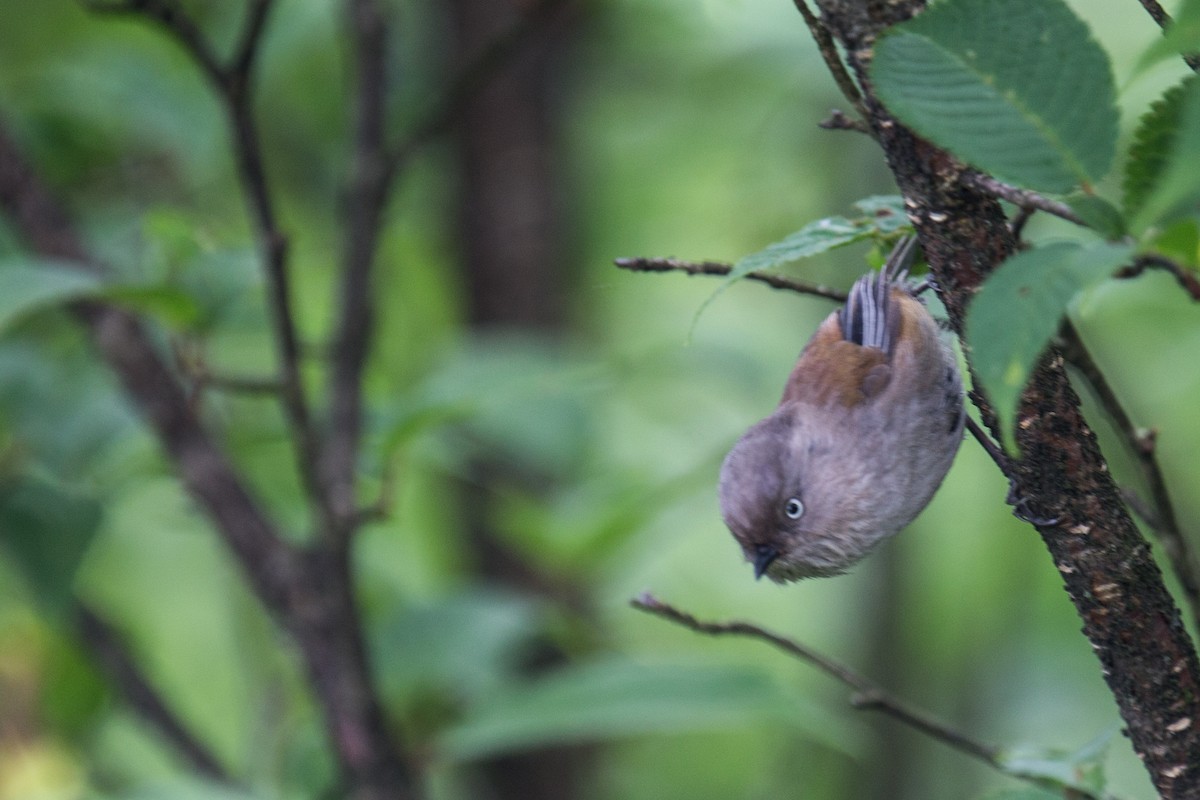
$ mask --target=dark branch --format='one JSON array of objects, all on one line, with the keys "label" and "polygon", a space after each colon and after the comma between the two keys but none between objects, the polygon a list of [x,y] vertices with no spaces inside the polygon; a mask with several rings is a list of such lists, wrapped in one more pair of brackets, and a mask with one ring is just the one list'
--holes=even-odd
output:
[{"label": "dark branch", "polygon": [[[690,275],[726,276],[732,271],[732,266],[726,263],[709,261],[701,262],[691,262],[668,258],[620,258],[614,260],[614,264],[620,268],[636,272],[680,272]],[[767,284],[771,287],[819,297],[839,302],[846,301],[846,293],[825,286],[794,281],[778,275],[756,271],[747,274],[745,278]]]},{"label": "dark branch", "polygon": [[91,3],[91,7],[101,11],[139,15],[159,25],[191,55],[222,101],[229,122],[237,172],[261,253],[268,284],[268,312],[274,328],[282,401],[297,454],[296,461],[307,493],[328,527],[332,516],[318,474],[320,444],[314,429],[300,373],[299,342],[292,308],[287,241],[274,209],[252,106],[253,70],[271,0],[256,0],[248,12],[234,57],[228,66],[221,62],[197,24],[179,7],[164,0],[125,0],[111,3]]},{"label": "dark branch", "polygon": [[699,620],[694,616],[658,599],[647,593],[631,601],[632,607],[670,621],[697,632],[713,636],[726,635],[744,636],[765,642],[813,666],[853,690],[852,704],[858,708],[877,710],[955,749],[974,757],[995,768],[1004,771],[1000,758],[1002,748],[981,742],[937,720],[926,712],[913,708],[846,666],[794,640],[744,621],[715,622]]},{"label": "dark branch", "polygon": [[[1172,19],[1170,16],[1156,0],[1140,0],[1141,4],[1159,27],[1165,30],[1172,24]],[[1200,69],[1200,55],[1194,54],[1181,54],[1184,61],[1193,71]]]},{"label": "dark branch", "polygon": [[[868,118],[868,112],[864,105],[860,91],[843,64],[832,36],[827,28],[808,6],[806,0],[794,0],[794,4],[807,26],[832,77],[845,98],[849,101],[864,120]],[[857,129],[870,134],[870,128],[861,123],[862,127]]]},{"label": "dark branch", "polygon": [[850,130],[871,135],[870,127],[862,120],[849,117],[845,113],[838,109],[833,109],[830,113],[829,117],[818,123],[818,127],[828,130]]},{"label": "dark branch", "polygon": [[968,171],[962,175],[962,182],[992,196],[1009,202],[1023,210],[1041,210],[1078,225],[1086,227],[1086,223],[1064,203],[1050,199],[1035,192],[1011,186],[983,173]]},{"label": "dark branch", "polygon": [[1137,257],[1132,265],[1116,272],[1113,276],[1119,279],[1127,279],[1139,276],[1148,269],[1155,269],[1165,271],[1171,274],[1179,285],[1185,290],[1193,301],[1200,302],[1200,277],[1194,272],[1166,257],[1156,254],[1146,254]]},{"label": "dark branch", "polygon": [[[191,407],[186,392],[139,321],[121,310],[95,302],[76,302],[72,309],[88,330],[93,343],[149,423],[188,492],[204,510],[249,579],[249,583],[269,611],[299,644],[338,762],[349,785],[344,795],[359,800],[403,800],[412,796],[412,779],[389,735],[369,679],[346,555],[299,550],[281,537]],[[0,128],[0,207],[37,254],[75,262],[82,270],[102,271],[100,265],[88,255],[59,203],[50,195],[4,131]]]},{"label": "dark branch", "polygon": [[243,29],[230,61],[228,74],[246,76],[252,75],[255,62],[261,49],[259,45],[266,21],[273,4],[273,0],[253,0],[247,14]]},{"label": "dark branch", "polygon": [[[815,667],[854,691],[850,702],[855,708],[878,711],[905,725],[972,757],[1009,776],[1041,785],[1041,777],[1027,775],[1009,768],[1002,760],[1003,749],[981,741],[944,723],[925,711],[911,706],[841,663],[794,640],[745,621],[712,622],[699,620],[694,616],[658,599],[648,592],[630,601],[631,607],[670,621],[699,633],[715,636],[726,635],[742,636],[765,642],[786,653]],[[1101,797],[1080,788],[1072,787],[1070,796],[1086,800],[1114,800],[1108,795]]]},{"label": "dark branch", "polygon": [[[1162,797],[1200,797],[1200,773],[1193,756],[1200,748],[1200,660],[1148,545],[1127,511],[1093,433],[1083,418],[1061,360],[1052,348],[1035,368],[1021,398],[1015,435],[1021,458],[1013,463],[1012,494],[1024,508],[1037,508],[1062,523],[1036,526],[1061,576],[1124,721],[1132,745]],[[869,3],[817,0],[824,24],[837,39],[863,89],[873,128],[901,193],[954,330],[962,331],[966,307],[989,272],[1012,253],[1016,244],[997,198],[1005,189],[986,179],[964,179],[961,166],[950,156],[891,117],[871,91],[869,63],[875,41],[887,27],[916,15],[925,5],[919,0]],[[985,426],[997,432],[996,414],[981,391],[971,393]],[[1007,193],[1020,205],[1038,203],[1037,197]]]},{"label": "dark branch", "polygon": [[188,53],[212,82],[220,84],[225,82],[227,70],[201,30],[195,23],[177,4],[163,0],[85,0],[84,5],[93,12],[116,15],[137,16],[157,24]]},{"label": "dark branch", "polygon": [[1156,0],[1140,0],[1141,4],[1150,15],[1157,25],[1165,29],[1172,21],[1170,16]]},{"label": "dark branch", "polygon": [[1059,332],[1063,342],[1061,349],[1063,356],[1087,381],[1139,466],[1144,481],[1150,492],[1151,508],[1145,509],[1135,502],[1130,504],[1155,531],[1186,599],[1194,620],[1200,627],[1200,568],[1180,527],[1163,473],[1156,457],[1155,436],[1144,431],[1135,424],[1083,342],[1079,332],[1067,319]]},{"label": "dark branch", "polygon": [[[290,548],[278,535],[269,519],[250,495],[229,462],[191,410],[185,391],[154,345],[150,336],[134,318],[119,309],[92,302],[75,304],[74,313],[85,323],[96,347],[121,380],[127,392],[141,408],[176,467],[184,485],[213,518],[230,548],[239,556],[258,594],[270,608],[284,607],[295,567]],[[5,130],[0,129],[0,206],[36,253],[75,262],[82,270],[103,273],[103,267],[88,255],[63,210],[28,166]]]},{"label": "dark branch", "polygon": [[387,29],[381,7],[373,0],[348,0],[346,10],[355,59],[354,129],[352,171],[345,198],[344,235],[339,317],[332,345],[329,433],[321,471],[334,516],[335,528],[329,533],[344,541],[357,523],[356,468],[362,424],[362,375],[370,343],[374,312],[371,291],[371,275],[393,177],[386,167],[385,124],[387,85]]},{"label": "dark branch", "polygon": [[91,653],[131,708],[152,726],[183,758],[194,772],[209,779],[229,784],[233,780],[224,767],[204,743],[200,741],[174,713],[151,684],[127,649],[118,633],[102,618],[86,606],[79,606],[76,610],[77,625],[82,639]]}]

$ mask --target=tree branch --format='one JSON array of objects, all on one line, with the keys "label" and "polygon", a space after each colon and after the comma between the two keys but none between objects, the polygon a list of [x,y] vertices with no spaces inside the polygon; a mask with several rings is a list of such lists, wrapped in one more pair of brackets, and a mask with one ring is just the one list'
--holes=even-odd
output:
[{"label": "tree branch", "polygon": [[[310,677],[336,757],[347,785],[344,796],[360,800],[403,800],[412,796],[413,781],[388,733],[366,667],[346,552],[301,551],[282,538],[192,409],[185,391],[138,320],[121,310],[98,302],[76,302],[71,308],[86,327],[94,345],[148,421],[185,488],[210,519],[247,576],[251,586],[269,612],[295,640]],[[0,206],[37,254],[77,263],[81,269],[102,273],[101,265],[89,256],[63,210],[24,161],[8,134],[0,127]]]},{"label": "tree branch", "polygon": [[[1139,0],[1143,7],[1160,27],[1165,30],[1172,24],[1172,18],[1163,8],[1157,0]],[[1181,54],[1184,61],[1193,71],[1200,69],[1200,55],[1194,54]]]},{"label": "tree branch", "polygon": [[[684,261],[670,258],[639,258],[619,258],[614,260],[614,264],[620,268],[636,272],[681,272],[689,275],[726,276],[732,271],[732,266],[726,263],[713,261],[695,262]],[[747,274],[745,278],[767,284],[771,287],[819,297],[839,302],[846,301],[846,293],[825,286],[794,281],[775,274],[755,271]]]},{"label": "tree branch", "polygon": [[274,330],[282,390],[280,395],[289,424],[301,479],[312,502],[328,528],[332,517],[318,474],[320,443],[313,426],[300,373],[299,342],[292,308],[288,256],[288,241],[277,218],[267,179],[259,136],[252,109],[252,76],[271,0],[255,0],[247,14],[234,56],[227,65],[217,56],[202,31],[180,7],[164,0],[121,0],[117,2],[92,2],[88,6],[98,11],[139,16],[158,25],[192,57],[221,100],[228,119],[238,175],[262,257],[268,285],[268,311]]},{"label": "tree branch", "polygon": [[[1063,369],[1063,361],[1052,349],[1034,370],[1018,410],[1017,444],[1022,455],[1009,472],[1014,500],[1053,515],[1053,519],[1033,521],[1065,583],[1122,716],[1132,744],[1163,798],[1200,797],[1200,771],[1193,758],[1200,744],[1200,666],[1195,651],[1147,544],[1129,515]],[[918,137],[887,113],[873,93],[868,70],[873,45],[882,30],[917,13],[923,5],[919,0],[884,3],[853,3],[842,0],[819,0],[826,25],[842,44],[863,91],[873,127],[902,194],[954,330],[961,333],[966,306],[988,272],[1007,257],[1016,245],[997,201],[966,175],[967,169],[952,156]],[[971,395],[986,426],[997,433],[996,417],[986,397],[976,390]]]},{"label": "tree branch", "polygon": [[846,666],[793,640],[745,621],[715,622],[700,621],[694,616],[658,599],[649,593],[645,593],[629,602],[632,607],[668,620],[697,632],[709,635],[739,635],[763,641],[809,664],[854,690],[858,695],[854,705],[881,711],[906,724],[958,750],[981,760],[997,769],[1004,769],[999,761],[1001,748],[983,743],[935,719],[926,712],[912,708]]},{"label": "tree branch", "polygon": [[374,313],[371,292],[371,275],[393,177],[387,168],[385,149],[385,111],[387,91],[387,29],[382,11],[375,0],[348,0],[345,7],[355,58],[354,147],[351,178],[345,196],[344,233],[339,320],[333,341],[330,386],[330,429],[321,469],[335,520],[334,538],[344,541],[358,524],[355,476],[362,422],[362,375],[370,343]]},{"label": "tree branch", "polygon": [[1127,279],[1139,276],[1148,269],[1156,269],[1165,271],[1171,274],[1193,301],[1200,302],[1200,277],[1194,272],[1164,256],[1152,253],[1138,256],[1133,264],[1118,271],[1113,276],[1118,279]]},{"label": "tree branch", "polygon": [[[648,592],[629,602],[633,608],[662,618],[699,633],[715,636],[731,635],[757,639],[815,667],[854,691],[850,702],[855,708],[878,711],[956,750],[981,761],[1008,776],[1039,784],[1041,779],[1010,769],[1002,760],[1002,748],[981,741],[940,721],[926,711],[914,708],[843,664],[794,640],[745,621],[712,622],[699,620],[694,616],[658,599]],[[1080,789],[1072,789],[1074,798],[1101,800],[1098,796]]]},{"label": "tree branch", "polygon": [[[809,8],[806,0],[794,0],[794,4],[805,22],[832,77],[845,98],[850,102],[862,119],[866,119],[868,115],[861,93],[845,67],[839,54],[835,43],[829,31],[823,23]],[[854,129],[873,135],[869,128],[864,125],[860,127],[856,125]]]},{"label": "tree branch", "polygon": [[76,623],[83,641],[132,709],[152,726],[183,758],[194,772],[209,779],[223,783],[232,783],[232,778],[208,747],[196,737],[168,706],[143,673],[115,630],[102,618],[86,606],[81,605],[76,608]]},{"label": "tree branch", "polygon": [[1086,347],[1078,331],[1070,321],[1065,320],[1059,334],[1064,343],[1062,349],[1064,359],[1079,371],[1091,387],[1106,413],[1122,436],[1140,469],[1145,484],[1149,489],[1152,506],[1147,513],[1139,513],[1155,531],[1186,599],[1194,621],[1200,630],[1200,568],[1181,529],[1167,488],[1166,481],[1155,454],[1155,436],[1145,432],[1135,424]]},{"label": "tree branch", "polygon": [[1035,192],[1011,186],[983,173],[970,170],[963,173],[961,177],[963,184],[1010,203],[1023,210],[1041,210],[1085,228],[1087,224],[1064,203],[1052,200]]}]

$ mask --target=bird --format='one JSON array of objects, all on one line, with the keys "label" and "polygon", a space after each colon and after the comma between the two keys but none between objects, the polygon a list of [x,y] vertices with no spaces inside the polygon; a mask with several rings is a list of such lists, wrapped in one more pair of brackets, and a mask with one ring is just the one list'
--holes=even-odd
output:
[{"label": "bird", "polygon": [[728,453],[721,466],[718,489],[721,514],[758,579],[765,576],[777,583],[843,574],[882,541],[905,527],[926,507],[948,472],[961,442],[966,419],[962,382],[954,354],[906,275],[917,248],[915,236],[899,240],[881,271],[857,279],[843,307],[829,314],[805,345],[788,377],[781,400],[772,413],[749,428]]}]

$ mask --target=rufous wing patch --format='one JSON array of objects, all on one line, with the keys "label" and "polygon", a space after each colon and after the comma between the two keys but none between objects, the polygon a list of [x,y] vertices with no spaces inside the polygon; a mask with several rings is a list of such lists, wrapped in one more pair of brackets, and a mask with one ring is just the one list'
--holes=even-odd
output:
[{"label": "rufous wing patch", "polygon": [[782,402],[797,401],[819,404],[838,404],[850,408],[882,392],[890,379],[891,371],[886,354],[878,348],[861,346],[843,339],[836,315],[831,315],[820,327],[802,353],[788,380]]}]

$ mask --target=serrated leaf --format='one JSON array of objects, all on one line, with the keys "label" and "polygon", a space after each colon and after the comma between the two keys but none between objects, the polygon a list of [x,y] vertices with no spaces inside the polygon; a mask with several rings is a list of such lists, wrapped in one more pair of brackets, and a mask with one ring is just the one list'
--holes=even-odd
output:
[{"label": "serrated leaf", "polygon": [[1032,370],[1072,299],[1081,291],[1103,280],[1132,256],[1132,245],[1101,242],[1088,245],[1073,243],[1056,243],[1019,253],[1008,259],[988,278],[968,309],[966,331],[974,368],[1000,419],[1005,447],[1014,451],[1014,426],[1019,398]]},{"label": "serrated leaf", "polygon": [[67,262],[18,258],[5,260],[0,266],[0,332],[5,331],[17,321],[29,313],[94,294],[102,285],[101,279]]},{"label": "serrated leaf", "polygon": [[1123,204],[1127,214],[1134,215],[1139,211],[1160,177],[1167,161],[1172,143],[1178,133],[1182,109],[1188,86],[1195,82],[1195,77],[1189,77],[1165,91],[1140,118],[1130,146],[1123,176]]},{"label": "serrated leaf", "polygon": [[692,322],[693,329],[701,316],[711,303],[733,283],[754,272],[782,267],[803,259],[860,241],[881,236],[894,239],[896,233],[911,225],[905,212],[903,197],[898,195],[872,196],[858,200],[853,204],[865,215],[851,219],[839,215],[814,221],[782,240],[744,257],[734,264],[728,276],[698,308]]},{"label": "serrated leaf", "polygon": [[1193,211],[1200,200],[1200,176],[1196,171],[1196,164],[1200,163],[1200,80],[1190,78],[1163,96],[1163,105],[1148,122],[1144,138],[1138,137],[1131,151],[1127,177],[1134,171],[1134,201],[1138,200],[1135,213],[1130,213],[1132,230],[1139,233],[1150,226],[1170,221],[1182,213]]},{"label": "serrated leaf", "polygon": [[752,272],[781,267],[812,256],[868,238],[875,229],[864,219],[851,220],[841,216],[835,216],[814,221],[787,237],[741,259],[735,264],[728,277],[727,282],[735,281]]},{"label": "serrated leaf", "polygon": [[1127,223],[1120,210],[1103,198],[1091,194],[1077,193],[1065,197],[1064,200],[1074,213],[1090,228],[1110,240],[1121,238],[1127,233]]},{"label": "serrated leaf", "polygon": [[[443,754],[454,760],[469,760],[556,743],[590,741],[651,732],[720,729],[766,717],[789,721],[803,715],[780,688],[762,673],[741,668],[678,664],[649,666],[618,660],[610,660],[566,667],[531,684],[513,688],[474,710],[462,724],[450,730],[440,743]],[[829,733],[816,729],[809,731],[837,749],[843,749]]]},{"label": "serrated leaf", "polygon": [[1017,185],[1050,192],[1064,192],[1077,185],[1098,180],[1108,171],[1114,157],[1118,123],[1113,82],[1108,58],[1084,25],[1062,0],[949,0],[933,5],[917,17],[890,30],[877,42],[870,76],[887,108],[917,133],[958,155],[962,160]]},{"label": "serrated leaf", "polygon": [[855,201],[853,205],[863,212],[863,216],[851,219],[841,216],[827,217],[810,223],[787,237],[741,259],[735,264],[726,280],[726,285],[752,272],[781,267],[812,256],[881,234],[892,234],[911,224],[905,214],[903,198],[897,195],[885,196],[872,196]]}]

